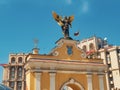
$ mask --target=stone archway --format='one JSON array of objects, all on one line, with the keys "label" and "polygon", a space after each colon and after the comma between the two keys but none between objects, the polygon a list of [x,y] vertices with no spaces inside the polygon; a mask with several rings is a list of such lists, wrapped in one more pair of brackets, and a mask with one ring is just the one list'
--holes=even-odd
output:
[{"label": "stone archway", "polygon": [[73,79],[71,79],[65,83],[61,88],[60,90],[84,90],[83,86],[79,83]]}]

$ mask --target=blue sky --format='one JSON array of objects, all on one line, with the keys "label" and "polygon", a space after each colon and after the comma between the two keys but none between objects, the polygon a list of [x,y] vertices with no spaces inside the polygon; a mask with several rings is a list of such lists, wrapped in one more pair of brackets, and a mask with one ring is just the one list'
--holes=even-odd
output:
[{"label": "blue sky", "polygon": [[[60,15],[63,16],[67,16],[74,15],[75,17],[74,21],[72,23],[72,27],[70,30],[70,36],[74,39],[81,40],[85,38],[88,38],[94,35],[95,35],[102,38],[107,37],[110,44],[116,45],[120,45],[119,35],[120,33],[120,0],[0,0],[0,63],[8,63],[8,57],[9,53],[20,53],[22,52],[27,53],[31,52],[34,45],[33,41],[36,37],[39,41],[38,47],[40,48],[40,53],[47,53],[55,46],[55,42],[60,38],[63,37],[61,30],[61,29],[54,20],[52,16],[52,11],[54,11]],[[75,37],[74,38],[73,33],[77,31],[80,31],[80,35],[79,37]],[[2,67],[0,67],[0,83],[2,80]]]}]

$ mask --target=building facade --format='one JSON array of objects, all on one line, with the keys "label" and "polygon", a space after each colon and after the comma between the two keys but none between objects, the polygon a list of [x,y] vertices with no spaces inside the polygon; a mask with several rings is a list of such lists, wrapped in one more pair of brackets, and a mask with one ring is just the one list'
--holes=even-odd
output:
[{"label": "building facade", "polygon": [[25,67],[26,73],[26,90],[107,90],[106,84],[105,73],[105,72],[107,68],[105,64],[103,64],[103,60],[102,59],[94,58],[86,58],[84,54],[85,54],[81,49],[77,47],[77,42],[73,40],[66,39],[62,38],[64,39],[61,39],[56,42],[57,46],[48,54],[40,54],[38,53],[38,49],[36,48],[33,49],[33,53],[29,54],[28,55],[26,58],[26,63],[24,69]]},{"label": "building facade", "polygon": [[25,90],[26,81],[25,78],[25,72],[24,65],[26,62],[25,63],[25,59],[27,55],[28,54],[20,53],[18,54],[10,54],[9,57],[9,63],[3,66],[4,67],[3,74],[3,81],[4,85],[5,85],[12,88],[14,90]]},{"label": "building facade", "polygon": [[85,51],[85,52],[89,54],[92,53],[97,53],[97,57],[103,59],[104,64],[106,64],[108,68],[106,72],[106,78],[108,90],[120,90],[120,47],[118,46],[109,45],[107,42],[107,39],[106,38],[104,39],[99,38],[95,36],[92,37],[87,39],[85,39],[79,42],[78,47],[79,47]]},{"label": "building facade", "polygon": [[[73,40],[69,40],[63,39],[58,40],[57,45],[49,54],[45,54],[43,55],[39,54],[39,52],[38,48],[34,48],[32,54],[26,54],[22,53],[16,54],[10,54],[9,57],[9,63],[6,65],[4,65],[3,80],[4,85],[5,85],[14,89],[15,90],[38,90],[34,88],[39,88],[39,90],[58,90],[61,88],[61,90],[63,89],[67,90],[73,90],[78,87],[81,90],[89,90],[88,87],[88,77],[90,78],[91,76],[92,86],[93,90],[98,89],[96,90],[103,90],[103,89],[100,89],[99,84],[96,85],[94,81],[92,80],[98,80],[97,82],[101,83],[100,82],[100,75],[104,76],[103,77],[104,84],[104,90],[113,90],[120,90],[120,82],[119,84],[120,78],[120,47],[118,46],[109,45],[106,40],[93,36],[93,37],[85,39],[79,42]],[[105,68],[100,67],[102,71],[100,72],[98,68],[98,70],[94,70],[95,66],[91,64],[95,63],[99,66],[97,63],[101,64],[102,62],[101,58],[102,60],[103,58],[103,66]],[[48,86],[42,84],[46,81]],[[73,85],[69,84],[73,82],[77,84]],[[105,65],[107,65],[107,70],[104,66]],[[39,83],[38,87],[35,83]],[[88,64],[90,65],[92,66],[88,67]],[[61,83],[57,82],[61,80]],[[53,81],[54,85],[49,83],[52,83]],[[91,63],[91,61],[95,61],[93,62]],[[84,67],[82,66],[84,63]],[[38,82],[36,81],[41,80]],[[78,80],[81,79],[81,81]],[[82,53],[85,52],[87,53]],[[97,59],[99,60],[94,60]],[[60,78],[63,77],[65,78]],[[55,85],[58,84],[57,86]],[[98,87],[93,87],[96,86]]]}]

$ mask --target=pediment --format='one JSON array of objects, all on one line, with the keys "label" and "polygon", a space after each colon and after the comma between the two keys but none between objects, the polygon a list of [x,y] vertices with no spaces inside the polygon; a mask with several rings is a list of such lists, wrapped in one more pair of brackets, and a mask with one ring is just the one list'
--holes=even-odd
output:
[{"label": "pediment", "polygon": [[77,41],[73,40],[64,39],[60,39],[59,42],[58,40],[56,44],[58,45],[52,50],[51,54],[57,58],[59,59],[70,60],[80,60],[84,58],[84,54],[83,56],[84,52],[78,47],[77,46]]},{"label": "pediment", "polygon": [[49,54],[29,54],[27,58],[27,60],[31,59],[40,60],[52,60],[57,61],[64,60],[65,62],[65,60],[80,62],[78,61],[82,62],[87,63],[87,62],[92,63],[103,63],[103,60],[98,58],[88,58],[86,57],[86,53],[81,49],[77,46],[77,44],[78,42],[74,40],[65,39],[61,39],[57,41],[56,45],[57,46],[53,48]]}]

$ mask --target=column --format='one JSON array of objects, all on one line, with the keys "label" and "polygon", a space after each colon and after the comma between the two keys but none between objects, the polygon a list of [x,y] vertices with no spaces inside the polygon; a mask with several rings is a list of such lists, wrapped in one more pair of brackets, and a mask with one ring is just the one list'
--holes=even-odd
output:
[{"label": "column", "polygon": [[25,71],[23,67],[22,68],[22,90],[25,90]]},{"label": "column", "polygon": [[10,80],[10,67],[8,67],[8,80]]},{"label": "column", "polygon": [[93,90],[92,83],[92,75],[90,74],[88,74],[87,77],[88,89],[89,90]]},{"label": "column", "polygon": [[24,86],[25,83],[22,79],[22,89],[20,90],[24,90],[25,88],[25,84]]},{"label": "column", "polygon": [[55,90],[55,77],[56,73],[54,71],[53,73],[49,73],[50,77],[50,90]]},{"label": "column", "polygon": [[14,76],[15,74],[14,78],[15,82],[18,78],[18,66],[15,66],[15,70],[14,74],[15,72]]},{"label": "column", "polygon": [[25,87],[26,90],[30,90],[30,84],[31,86],[30,81],[31,81],[30,76],[31,78],[30,74],[31,70],[29,68],[25,73],[26,78],[25,79],[26,82]]},{"label": "column", "polygon": [[8,65],[7,77],[7,86],[9,86],[10,74],[10,67]]},{"label": "column", "polygon": [[35,90],[41,90],[41,73],[35,73],[35,83],[36,81],[35,86],[36,84]]},{"label": "column", "polygon": [[17,90],[17,81],[14,81],[14,90]]},{"label": "column", "polygon": [[19,67],[15,66],[15,73],[14,71],[15,75],[14,73],[15,77],[14,75],[14,81],[15,85],[14,90],[17,90],[17,85],[18,73],[18,68]]},{"label": "column", "polygon": [[104,75],[98,75],[99,77],[99,84],[100,90],[104,90],[104,82],[103,78],[104,80]]}]

